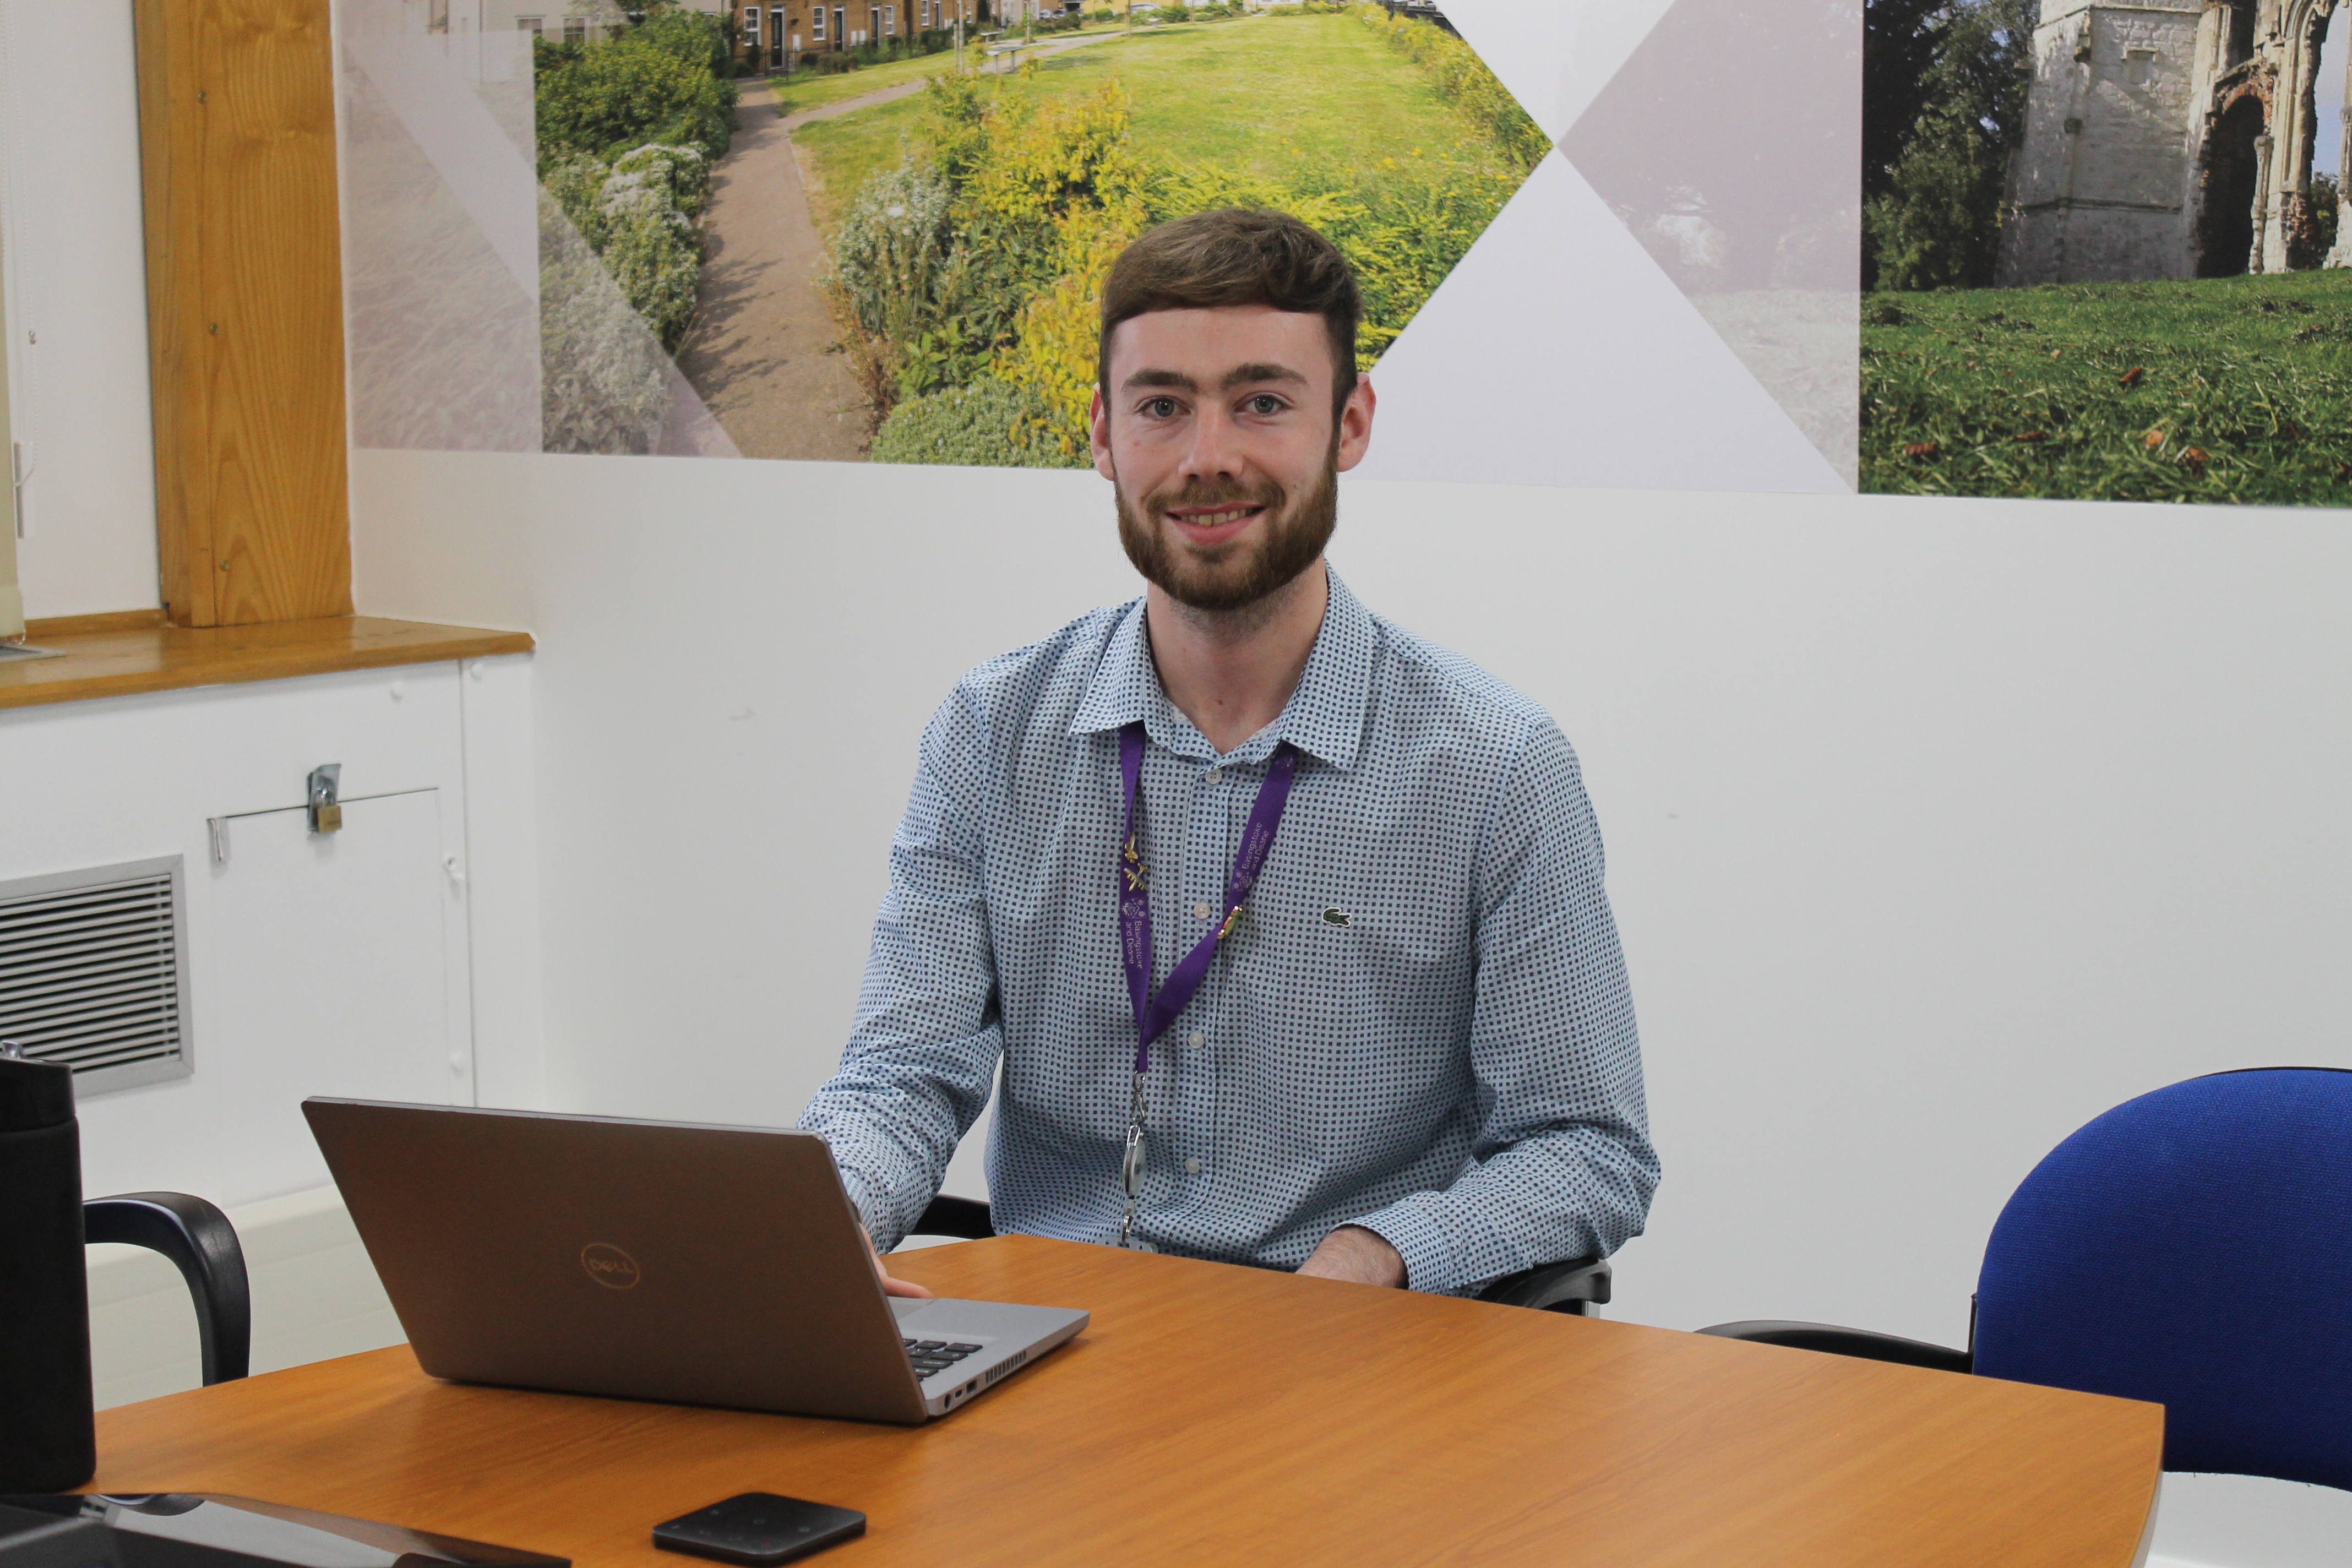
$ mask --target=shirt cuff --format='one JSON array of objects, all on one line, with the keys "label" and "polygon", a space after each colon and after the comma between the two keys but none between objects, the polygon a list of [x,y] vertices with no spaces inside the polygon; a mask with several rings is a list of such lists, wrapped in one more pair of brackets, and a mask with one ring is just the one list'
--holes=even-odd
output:
[{"label": "shirt cuff", "polygon": [[1386,1210],[1346,1222],[1372,1231],[1389,1243],[1405,1262],[1408,1289],[1436,1294],[1460,1294],[1457,1263],[1440,1223],[1414,1198],[1408,1198]]},{"label": "shirt cuff", "polygon": [[865,1226],[877,1250],[885,1253],[897,1245],[901,1237],[889,1234],[887,1201],[878,1200],[874,1187],[864,1175],[847,1164],[839,1164],[837,1168],[844,1186],[861,1224]]}]

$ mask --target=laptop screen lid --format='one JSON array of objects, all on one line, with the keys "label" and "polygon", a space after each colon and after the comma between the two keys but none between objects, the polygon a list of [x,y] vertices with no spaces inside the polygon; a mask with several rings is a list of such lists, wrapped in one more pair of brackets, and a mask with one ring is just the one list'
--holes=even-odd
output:
[{"label": "laptop screen lid", "polygon": [[541,1389],[909,1423],[925,1419],[925,1404],[829,1149],[817,1135],[786,1131],[312,1098],[302,1108],[422,1368],[435,1377]]}]

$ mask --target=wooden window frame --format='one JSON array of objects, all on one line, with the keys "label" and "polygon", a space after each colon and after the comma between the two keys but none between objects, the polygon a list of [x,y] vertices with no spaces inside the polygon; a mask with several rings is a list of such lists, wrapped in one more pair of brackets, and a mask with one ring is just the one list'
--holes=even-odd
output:
[{"label": "wooden window frame", "polygon": [[330,0],[134,0],[162,585],[166,617],[181,626],[232,626],[352,614],[340,219]]}]

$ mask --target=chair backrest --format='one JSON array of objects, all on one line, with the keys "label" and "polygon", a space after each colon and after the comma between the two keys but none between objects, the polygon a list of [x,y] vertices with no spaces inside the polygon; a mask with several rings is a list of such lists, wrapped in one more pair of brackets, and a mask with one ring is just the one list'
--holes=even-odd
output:
[{"label": "chair backrest", "polygon": [[2202,1077],[2137,1098],[2096,1118],[2051,1152],[2011,1197],[1989,1242],[1979,1285],[1975,1367],[1979,1374],[2158,1402],[2166,1405],[2166,1468],[2248,1474],[2352,1489],[2352,1072],[2314,1068],[2266,1068]]}]

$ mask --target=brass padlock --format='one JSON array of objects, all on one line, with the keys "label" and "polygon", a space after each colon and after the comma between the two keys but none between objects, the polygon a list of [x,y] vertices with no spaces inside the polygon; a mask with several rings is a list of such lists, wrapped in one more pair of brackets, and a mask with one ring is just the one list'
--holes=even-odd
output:
[{"label": "brass padlock", "polygon": [[342,807],[339,802],[340,763],[330,763],[314,768],[308,776],[307,805],[310,830],[316,835],[338,832],[342,827]]}]

